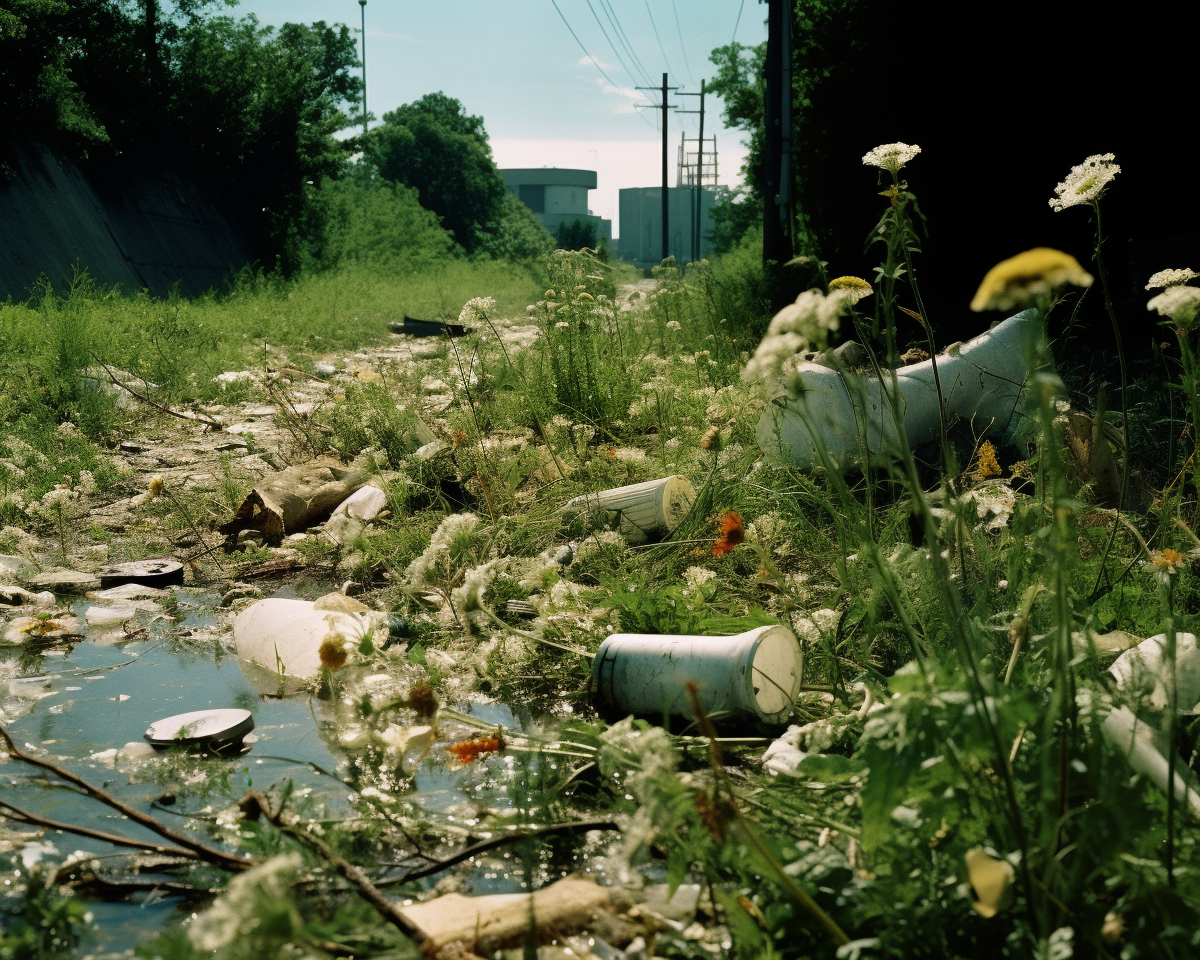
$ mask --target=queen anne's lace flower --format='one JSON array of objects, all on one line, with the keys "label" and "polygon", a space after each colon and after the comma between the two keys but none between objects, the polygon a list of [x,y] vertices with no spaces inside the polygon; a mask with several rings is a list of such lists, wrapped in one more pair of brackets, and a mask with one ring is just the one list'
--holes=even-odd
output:
[{"label": "queen anne's lace flower", "polygon": [[1171,286],[1147,302],[1147,309],[1169,318],[1177,324],[1186,327],[1195,321],[1200,310],[1200,288],[1187,286]]},{"label": "queen anne's lace flower", "polygon": [[1150,277],[1145,289],[1170,288],[1184,284],[1200,275],[1189,268],[1179,268],[1177,269],[1166,269],[1159,271]]},{"label": "queen anne's lace flower", "polygon": [[488,313],[494,309],[496,305],[494,298],[488,297],[472,298],[465,304],[460,312],[459,323],[469,323],[487,319]]},{"label": "queen anne's lace flower", "polygon": [[1071,206],[1090,203],[1098,199],[1109,184],[1121,170],[1120,166],[1114,163],[1115,154],[1110,153],[1088,157],[1083,164],[1073,166],[1067,178],[1056,186],[1055,191],[1056,196],[1048,202],[1054,211],[1058,212]]},{"label": "queen anne's lace flower", "polygon": [[918,154],[921,150],[920,146],[898,142],[875,147],[862,157],[863,164],[880,168],[895,174]]},{"label": "queen anne's lace flower", "polygon": [[848,289],[832,290],[828,296],[815,289],[802,292],[793,303],[782,308],[774,317],[768,327],[767,333],[742,373],[743,382],[753,382],[759,380],[771,381],[780,376],[787,361],[800,351],[824,344],[827,332],[837,332],[842,314],[853,301],[853,295]]},{"label": "queen anne's lace flower", "polygon": [[448,551],[457,536],[471,532],[480,522],[479,516],[469,513],[449,515],[445,517],[431,538],[430,544],[422,554],[412,561],[406,570],[406,577],[413,588],[424,586],[426,576],[444,552]]}]

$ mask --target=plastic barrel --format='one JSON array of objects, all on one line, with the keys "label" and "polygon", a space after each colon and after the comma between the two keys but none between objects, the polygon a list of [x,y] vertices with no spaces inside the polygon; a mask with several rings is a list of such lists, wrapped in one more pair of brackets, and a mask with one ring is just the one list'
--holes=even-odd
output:
[{"label": "plastic barrel", "polygon": [[631,634],[612,634],[601,645],[592,664],[592,688],[595,705],[602,715],[613,717],[634,714],[650,717],[673,716],[692,718],[693,713],[686,689],[689,681],[696,682],[701,707],[716,720],[753,720],[774,724],[786,722],[800,689],[803,655],[794,633],[780,625],[768,625],[731,636],[686,636]]}]

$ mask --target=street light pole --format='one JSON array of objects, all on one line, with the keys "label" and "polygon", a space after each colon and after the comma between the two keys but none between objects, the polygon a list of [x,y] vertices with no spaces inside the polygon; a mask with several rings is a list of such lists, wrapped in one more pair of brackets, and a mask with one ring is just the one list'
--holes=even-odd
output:
[{"label": "street light pole", "polygon": [[365,9],[367,4],[367,0],[358,0],[361,11],[362,56],[363,84],[363,111],[362,115],[363,131],[364,139],[367,132],[368,119],[367,102],[366,59],[365,26]]}]

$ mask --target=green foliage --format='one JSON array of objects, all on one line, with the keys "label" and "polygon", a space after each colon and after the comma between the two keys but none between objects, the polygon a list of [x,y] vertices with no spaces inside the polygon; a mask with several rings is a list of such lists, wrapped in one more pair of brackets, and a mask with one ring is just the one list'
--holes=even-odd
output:
[{"label": "green foliage", "polygon": [[488,227],[487,234],[479,248],[479,253],[500,260],[519,263],[538,263],[555,248],[555,240],[525,204],[506,192],[500,200],[495,218]]},{"label": "green foliage", "polygon": [[385,179],[415,188],[422,205],[440,217],[443,225],[469,253],[484,244],[489,226],[499,218],[505,187],[493,161],[481,117],[467,115],[461,102],[438,92],[384,114],[384,123],[370,132],[364,145],[368,157]]},{"label": "green foliage", "polygon": [[49,883],[42,869],[5,870],[8,875],[24,876],[22,896],[18,897],[8,892],[0,900],[0,960],[57,960],[71,956],[90,917],[85,906],[72,896],[61,894],[53,883]]},{"label": "green foliage", "polygon": [[558,229],[557,242],[559,248],[567,250],[580,250],[585,248],[592,249],[596,247],[597,237],[595,224],[590,221],[586,224],[577,219],[571,223],[563,222]]}]

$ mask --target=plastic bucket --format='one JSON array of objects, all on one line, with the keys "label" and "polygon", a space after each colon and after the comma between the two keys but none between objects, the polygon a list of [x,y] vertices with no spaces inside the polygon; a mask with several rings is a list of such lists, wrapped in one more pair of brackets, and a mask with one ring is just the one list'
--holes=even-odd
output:
[{"label": "plastic bucket", "polygon": [[731,636],[685,636],[630,634],[612,634],[601,645],[592,664],[592,693],[599,713],[612,717],[632,714],[656,718],[668,714],[692,719],[693,713],[687,690],[688,681],[696,682],[701,707],[714,719],[754,720],[774,724],[786,722],[800,689],[803,655],[794,633],[780,625],[768,625]]}]

